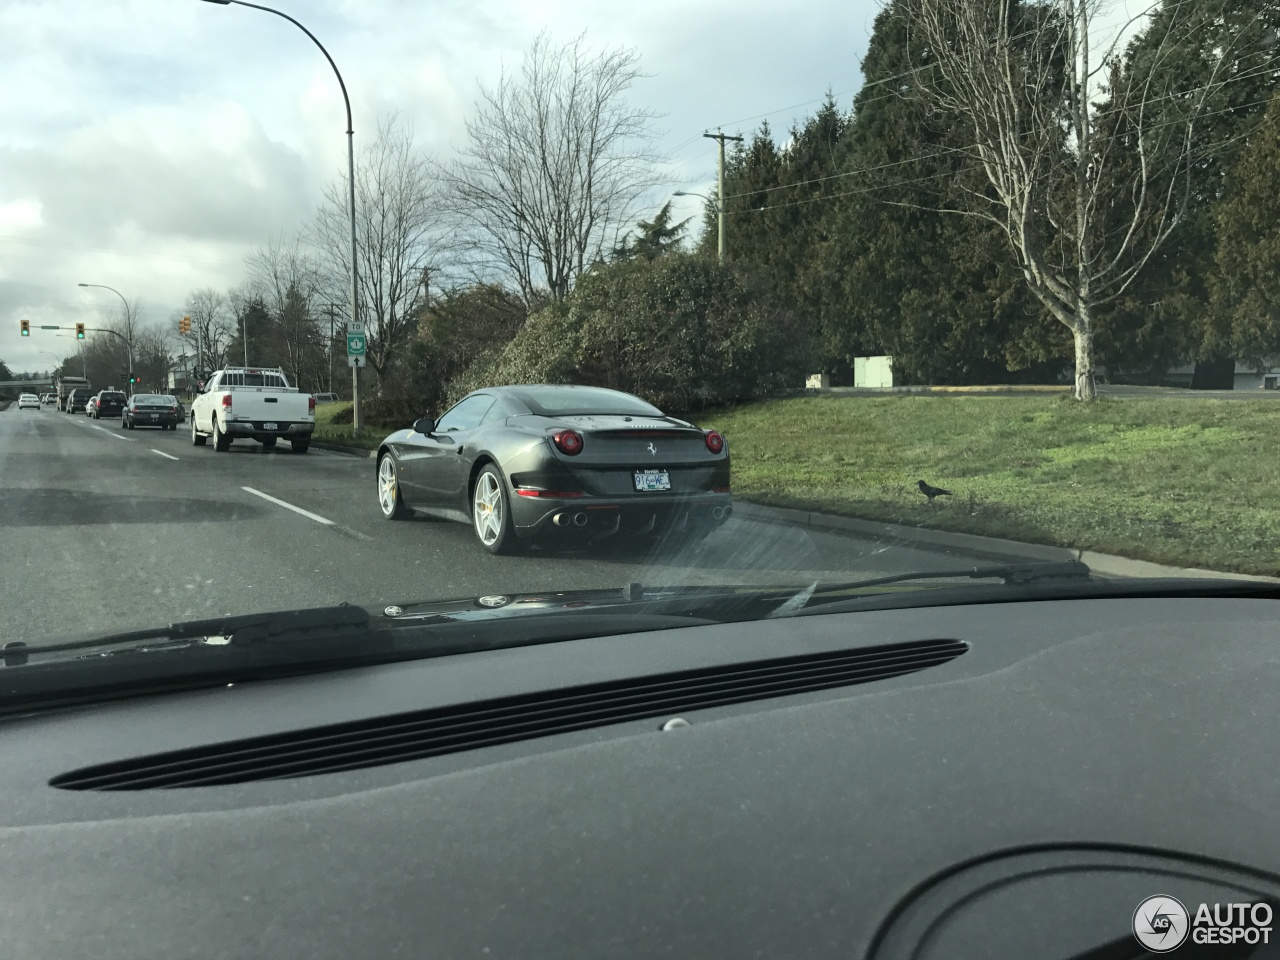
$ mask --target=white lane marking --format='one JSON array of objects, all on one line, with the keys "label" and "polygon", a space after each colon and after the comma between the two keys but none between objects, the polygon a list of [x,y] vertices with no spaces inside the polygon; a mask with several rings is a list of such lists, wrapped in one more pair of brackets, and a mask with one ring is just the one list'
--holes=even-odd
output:
[{"label": "white lane marking", "polygon": [[136,442],[133,438],[126,437],[110,429],[94,424],[89,424],[92,428],[103,432],[115,438],[128,442]]},{"label": "white lane marking", "polygon": [[150,451],[173,461],[179,461],[179,458],[173,456],[157,449],[149,447]]},{"label": "white lane marking", "polygon": [[240,488],[249,493],[264,499],[315,521],[324,525],[333,526],[334,522],[328,519],[267,494],[248,486],[244,486]]}]

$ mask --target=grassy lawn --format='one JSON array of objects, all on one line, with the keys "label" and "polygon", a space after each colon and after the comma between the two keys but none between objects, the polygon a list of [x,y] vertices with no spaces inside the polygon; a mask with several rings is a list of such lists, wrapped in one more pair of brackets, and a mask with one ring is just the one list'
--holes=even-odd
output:
[{"label": "grassy lawn", "polygon": [[[1280,402],[1188,399],[1104,399],[1090,406],[1052,397],[900,397],[886,398],[800,398],[766,402],[705,414],[698,422],[724,431],[733,451],[735,494],[755,501],[879,520],[1094,550],[1163,563],[1269,575],[1280,575],[1280,479],[1272,445],[1280,422]],[[919,478],[955,492],[930,508],[914,485]]]},{"label": "grassy lawn", "polygon": [[350,401],[318,405],[315,410],[316,426],[313,438],[317,441],[375,450],[382,440],[394,430],[389,428],[379,427],[366,427],[357,434],[353,431],[349,416],[344,423],[335,423],[334,418],[348,413],[352,405]]}]

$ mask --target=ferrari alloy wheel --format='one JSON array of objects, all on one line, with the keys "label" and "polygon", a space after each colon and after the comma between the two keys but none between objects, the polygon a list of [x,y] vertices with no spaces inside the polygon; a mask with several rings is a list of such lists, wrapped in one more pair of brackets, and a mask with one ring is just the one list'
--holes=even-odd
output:
[{"label": "ferrari alloy wheel", "polygon": [[474,489],[472,510],[473,528],[482,546],[492,554],[508,554],[515,551],[516,539],[501,475],[492,464],[484,467],[477,478]]},{"label": "ferrari alloy wheel", "polygon": [[384,517],[391,520],[407,519],[410,512],[404,503],[398,484],[395,463],[390,453],[383,455],[378,467],[378,495],[380,507]]}]

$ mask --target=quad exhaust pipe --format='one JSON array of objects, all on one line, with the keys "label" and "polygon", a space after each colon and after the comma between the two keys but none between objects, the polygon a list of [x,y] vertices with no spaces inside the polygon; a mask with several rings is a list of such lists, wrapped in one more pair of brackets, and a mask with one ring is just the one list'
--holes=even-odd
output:
[{"label": "quad exhaust pipe", "polygon": [[588,521],[588,516],[585,512],[581,511],[575,514],[571,514],[567,512],[561,512],[553,515],[552,521],[555,526],[561,527],[565,527],[572,524],[578,527],[583,527],[587,525]]},{"label": "quad exhaust pipe", "polygon": [[574,515],[573,520],[574,525],[578,527],[582,527],[586,525],[588,521],[588,515],[584,512],[579,512]]},{"label": "quad exhaust pipe", "polygon": [[726,519],[730,517],[732,513],[732,507],[728,506],[722,507],[718,506],[713,508],[712,513],[713,518],[718,521]]},{"label": "quad exhaust pipe", "polygon": [[554,515],[552,519],[553,524],[559,527],[567,526],[570,522],[570,514],[563,512]]}]

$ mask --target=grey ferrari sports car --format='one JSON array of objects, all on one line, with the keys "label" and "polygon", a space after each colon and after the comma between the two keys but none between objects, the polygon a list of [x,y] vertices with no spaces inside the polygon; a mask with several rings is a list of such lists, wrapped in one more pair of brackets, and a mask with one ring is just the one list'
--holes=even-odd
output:
[{"label": "grey ferrari sports car", "polygon": [[723,436],[669,416],[639,398],[613,390],[581,386],[533,385],[487,388],[467,395],[437,420],[425,418],[385,439],[379,447],[376,470],[379,504],[386,519],[404,519],[416,511],[470,524],[479,542],[491,553],[508,553],[532,539],[600,539],[614,535],[703,537],[730,515],[730,452]]}]

